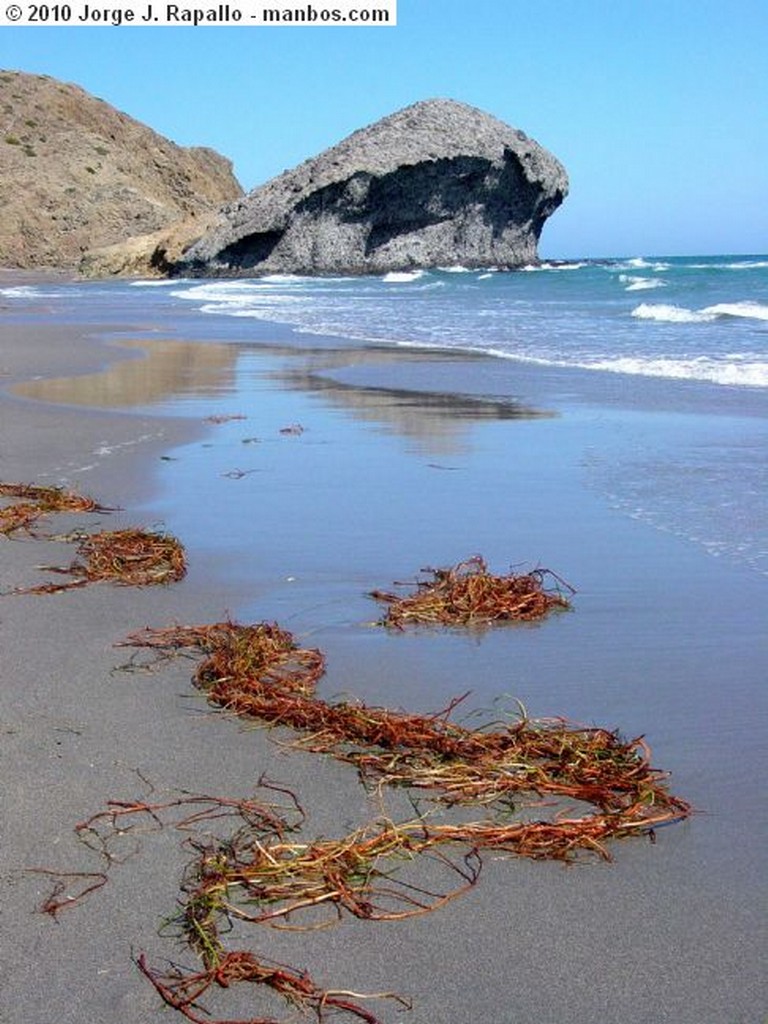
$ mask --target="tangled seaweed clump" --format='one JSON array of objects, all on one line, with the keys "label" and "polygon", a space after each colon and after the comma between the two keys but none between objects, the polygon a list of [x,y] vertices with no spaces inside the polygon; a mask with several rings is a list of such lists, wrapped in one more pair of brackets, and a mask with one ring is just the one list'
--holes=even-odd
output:
[{"label": "tangled seaweed clump", "polygon": [[[160,972],[149,967],[143,954],[137,961],[138,968],[150,981],[166,1004],[182,1013],[193,1024],[214,1024],[209,1013],[198,1006],[199,998],[214,985],[227,988],[238,982],[264,985],[280,995],[291,1005],[302,1011],[313,1011],[319,1021],[325,1020],[326,1011],[337,1011],[349,1014],[368,1024],[380,1024],[380,1019],[355,1001],[362,998],[386,998],[395,1000],[408,1009],[411,1005],[401,997],[391,993],[380,993],[368,995],[342,990],[330,990],[319,988],[306,971],[298,971],[286,965],[259,958],[249,951],[235,951],[223,955],[218,963],[201,971],[183,971],[177,968],[170,974]],[[248,1021],[222,1021],[217,1024],[276,1024],[272,1019],[251,1017]]]},{"label": "tangled seaweed clump", "polygon": [[37,594],[57,593],[96,582],[106,582],[127,586],[165,585],[180,580],[186,573],[186,561],[183,547],[177,539],[169,535],[135,528],[127,528],[119,531],[106,531],[86,537],[79,545],[78,552],[83,561],[74,561],[69,567],[43,566],[46,571],[74,576],[74,580],[64,583],[48,583],[17,590],[16,593]]},{"label": "tangled seaweed clump", "polygon": [[[668,792],[665,775],[653,767],[643,738],[628,740],[607,729],[577,725],[560,718],[531,720],[524,709],[471,728],[452,717],[466,694],[435,714],[419,714],[347,700],[331,702],[317,696],[316,687],[326,668],[322,651],[301,647],[290,632],[269,621],[245,625],[231,621],[143,630],[127,637],[121,645],[149,650],[159,661],[186,650],[200,656],[193,679],[212,704],[236,715],[295,730],[294,747],[354,765],[367,786],[406,788],[414,816],[402,822],[383,816],[342,836],[298,841],[305,815],[294,793],[263,781],[259,785],[290,798],[280,806],[260,800],[188,795],[165,803],[117,802],[77,827],[80,838],[105,859],[103,872],[57,874],[58,884],[42,909],[53,916],[102,886],[112,865],[125,858],[114,838],[164,827],[172,813],[195,855],[185,874],[177,914],[168,922],[200,960],[197,969],[152,967],[142,954],[135,962],[165,1003],[194,1024],[217,1024],[200,1001],[213,992],[244,982],[281,997],[295,1010],[314,1013],[321,1022],[331,1013],[346,1014],[370,1024],[382,1022],[359,1001],[370,998],[404,999],[391,993],[364,994],[320,987],[309,974],[231,946],[227,936],[240,922],[293,930],[319,929],[350,915],[360,920],[393,921],[429,913],[470,890],[477,883],[486,851],[568,863],[586,854],[609,860],[614,839],[655,835],[655,829],[690,816],[690,805]],[[562,580],[545,570],[496,578],[478,555],[450,569],[429,570],[433,579],[418,583],[416,593],[404,598],[377,591],[371,595],[390,605],[383,623],[400,628],[419,622],[470,627],[505,621],[537,621],[553,609],[570,607]],[[137,529],[89,536],[79,544],[80,561],[56,571],[76,577],[68,583],[41,585],[30,592],[53,592],[102,580],[135,586],[170,582],[185,575],[184,550],[174,538]],[[235,831],[222,835],[214,819],[237,817]],[[272,1018],[250,1016],[247,1021],[221,1020],[218,1024],[275,1024]],[[449,875],[447,884],[434,883],[434,866]],[[471,821],[467,805],[482,807],[482,815]],[[429,810],[422,811],[416,798],[430,799]]]},{"label": "tangled seaweed clump", "polygon": [[537,569],[524,574],[493,575],[483,558],[477,555],[448,568],[421,570],[431,575],[429,579],[416,581],[416,591],[405,596],[379,590],[372,591],[369,596],[389,605],[380,624],[400,629],[413,624],[474,626],[503,622],[530,622],[540,620],[553,610],[570,608],[570,603],[562,591],[574,592],[572,588],[549,570]]},{"label": "tangled seaweed clump", "polygon": [[0,483],[0,497],[19,498],[19,502],[0,508],[0,532],[8,536],[19,529],[31,533],[33,524],[49,514],[69,512],[73,513],[94,512],[105,513],[113,510],[99,504],[92,498],[78,494],[61,487],[16,483]]},{"label": "tangled seaweed clump", "polygon": [[[265,987],[322,1021],[331,1009],[374,1024],[381,1020],[360,1003],[361,994],[319,988],[308,974],[265,961],[246,950],[228,951],[223,938],[235,921],[297,930],[322,928],[348,915],[362,920],[391,921],[429,913],[470,890],[478,881],[485,851],[502,852],[537,860],[574,861],[581,853],[611,859],[608,843],[623,837],[654,836],[654,829],[688,817],[691,807],[668,791],[662,773],[651,767],[649,750],[641,739],[626,742],[616,732],[573,725],[561,719],[530,721],[523,711],[503,728],[496,722],[471,730],[449,718],[462,697],[438,714],[422,715],[346,702],[333,704],[316,697],[313,690],[325,667],[320,652],[299,648],[291,634],[275,624],[242,625],[229,621],[209,625],[148,629],[128,637],[124,644],[166,653],[188,649],[203,655],[194,677],[211,702],[237,714],[288,727],[304,734],[294,745],[354,764],[365,780],[427,792],[441,805],[480,804],[488,816],[475,820],[452,822],[430,812],[399,823],[384,817],[341,837],[299,841],[261,812],[224,840],[206,835],[191,844],[197,855],[187,871],[177,923],[180,934],[203,961],[199,970],[151,968],[143,957],[138,965],[166,1003],[195,1024],[212,1021],[200,1001],[215,988],[230,988],[241,981]],[[425,857],[450,874],[445,889],[419,883],[413,868]],[[227,1024],[267,1024],[268,1018],[251,1018]],[[563,798],[584,808],[582,813],[561,804]],[[144,810],[135,804],[129,814]]]},{"label": "tangled seaweed clump", "polygon": [[127,528],[119,531],[103,532],[89,537],[79,546],[79,554],[86,560],[84,565],[75,564],[69,571],[76,575],[81,575],[90,582],[105,581],[122,585],[139,586],[168,584],[182,579],[186,573],[186,561],[183,547],[177,539],[168,534],[134,528]]},{"label": "tangled seaweed clump", "polygon": [[[355,764],[364,779],[427,790],[444,804],[507,802],[513,793],[549,794],[585,802],[614,817],[606,835],[635,833],[687,815],[688,807],[667,792],[660,773],[651,767],[648,750],[642,739],[626,741],[613,731],[576,726],[561,719],[532,721],[523,715],[503,729],[482,726],[472,730],[449,719],[460,698],[439,714],[422,715],[350,702],[330,703],[314,696],[314,685],[325,669],[321,653],[296,647],[291,634],[272,624],[244,626],[230,621],[213,625],[144,630],[127,638],[125,645],[163,650],[196,649],[205,655],[194,676],[213,704],[273,725],[284,725],[304,734],[297,746]],[[552,856],[568,856],[577,845],[570,836],[563,849],[552,843]],[[595,849],[592,835],[586,845]]]},{"label": "tangled seaweed clump", "polygon": [[195,674],[195,682],[207,692],[212,702],[243,715],[249,714],[250,700],[259,692],[286,693],[298,697],[313,694],[316,682],[325,672],[325,658],[319,650],[299,648],[290,632],[273,623],[243,625],[229,621],[199,626],[177,626],[160,629],[146,629],[128,637],[121,645],[172,651],[191,649],[206,654]]},{"label": "tangled seaweed clump", "polygon": [[[27,588],[15,588],[14,594],[44,594],[57,593],[96,582],[107,582],[128,586],[142,586],[168,584],[182,579],[186,573],[186,559],[183,545],[175,538],[165,533],[130,527],[115,531],[103,531],[85,536],[81,530],[63,537],[48,538],[59,540],[79,540],[78,553],[82,561],[74,561],[68,567],[40,566],[47,571],[76,577],[67,583],[47,583]],[[99,504],[93,499],[62,488],[24,484],[0,483],[0,497],[15,497],[23,500],[0,508],[0,532],[8,536],[21,529],[33,535],[33,525],[45,515],[57,513],[107,513],[115,510]]]}]

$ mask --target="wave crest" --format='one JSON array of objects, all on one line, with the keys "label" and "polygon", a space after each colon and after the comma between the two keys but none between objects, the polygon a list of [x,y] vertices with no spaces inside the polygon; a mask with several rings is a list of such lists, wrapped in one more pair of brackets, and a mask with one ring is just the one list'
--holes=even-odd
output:
[{"label": "wave crest", "polygon": [[726,317],[764,320],[768,320],[768,305],[752,301],[721,303],[698,310],[694,310],[674,305],[641,303],[630,314],[637,319],[654,320],[662,322],[681,323],[710,322]]},{"label": "wave crest", "polygon": [[666,287],[666,282],[657,278],[649,278],[633,275],[621,274],[619,278],[620,282],[626,285],[625,291],[638,291],[655,289],[661,287]]}]

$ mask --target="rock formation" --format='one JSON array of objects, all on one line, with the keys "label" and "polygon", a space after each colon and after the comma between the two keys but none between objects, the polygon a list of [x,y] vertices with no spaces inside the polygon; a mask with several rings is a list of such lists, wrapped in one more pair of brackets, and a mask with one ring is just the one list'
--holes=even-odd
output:
[{"label": "rock formation", "polygon": [[568,179],[559,161],[523,133],[470,106],[448,99],[421,101],[364,128],[318,156],[281,175],[224,208],[212,229],[186,251],[174,270],[183,274],[244,276],[275,272],[305,274],[360,274],[449,265],[515,267],[536,261],[541,226],[567,195]]},{"label": "rock formation", "polygon": [[[84,254],[101,247],[174,228],[179,222],[187,222],[185,242],[202,233],[210,214],[222,204],[242,194],[229,161],[207,148],[182,148],[76,86],[44,76],[0,70],[0,265],[8,267],[78,266]],[[157,255],[150,249],[147,262]]]}]

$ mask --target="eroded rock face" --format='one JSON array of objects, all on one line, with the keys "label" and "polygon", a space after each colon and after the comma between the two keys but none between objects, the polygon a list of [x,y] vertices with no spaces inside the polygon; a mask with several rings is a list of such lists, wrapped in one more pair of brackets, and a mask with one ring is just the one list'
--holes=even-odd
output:
[{"label": "eroded rock face", "polygon": [[542,225],[568,193],[566,170],[553,156],[521,132],[471,106],[450,100],[430,100],[417,103],[355,133],[329,150],[274,179],[224,208],[213,228],[187,250],[174,269],[181,274],[244,275],[268,273],[345,274],[381,273],[418,267],[456,266],[513,268],[535,261]]},{"label": "eroded rock face", "polygon": [[50,77],[0,70],[0,265],[8,267],[76,267],[89,252],[170,228],[181,221],[193,221],[187,240],[200,235],[207,223],[206,216],[242,193],[229,161],[210,149],[181,147],[75,85],[63,83]]}]

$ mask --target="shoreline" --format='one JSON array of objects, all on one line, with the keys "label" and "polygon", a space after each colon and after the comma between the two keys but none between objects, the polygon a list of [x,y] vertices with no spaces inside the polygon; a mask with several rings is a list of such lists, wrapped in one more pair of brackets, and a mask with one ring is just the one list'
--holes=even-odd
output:
[{"label": "shoreline", "polygon": [[[258,541],[277,529],[303,489],[311,507],[298,506],[296,532],[308,535],[291,553],[306,578],[285,585],[286,559],[271,550],[236,573],[226,552],[169,589],[92,588],[57,597],[2,597],[0,641],[11,655],[2,707],[9,846],[1,959],[10,965],[0,986],[0,1014],[17,1024],[94,1019],[150,1024],[159,1019],[158,998],[130,963],[132,947],[190,960],[155,934],[158,919],[171,910],[185,857],[176,835],[141,839],[144,850],[113,872],[105,889],[54,923],[30,912],[47,887],[24,867],[88,870],[89,859],[72,839],[71,827],[110,800],[147,792],[147,787],[242,794],[263,771],[297,788],[311,813],[308,834],[332,834],[372,812],[352,772],[319,757],[277,749],[266,734],[206,709],[190,685],[187,660],[152,674],[112,672],[124,655],[111,644],[143,625],[219,620],[235,602],[308,635],[329,653],[329,688],[387,704],[434,709],[478,679],[489,679],[489,693],[509,691],[511,681],[536,712],[565,713],[621,730],[649,730],[660,767],[673,769],[672,789],[707,813],[660,833],[657,844],[618,842],[613,865],[588,862],[571,869],[506,858],[487,862],[478,889],[432,915],[396,925],[349,922],[313,937],[267,932],[243,937],[270,957],[305,967],[328,987],[404,991],[416,1001],[407,1017],[377,1004],[383,1019],[464,1024],[479,1019],[513,1019],[520,1024],[643,1023],[754,1024],[765,985],[760,968],[760,827],[757,782],[761,707],[749,648],[761,634],[762,581],[610,512],[579,481],[574,453],[595,434],[590,417],[479,422],[450,453],[453,471],[431,469],[433,436],[404,431],[402,419],[382,430],[380,412],[351,404],[334,411],[319,388],[302,390],[265,372],[258,380],[271,446],[264,445],[269,502],[261,501]],[[318,523],[342,481],[333,467],[347,463],[349,482],[363,474],[426,489],[436,507],[466,491],[482,494],[497,480],[527,485],[532,496],[500,522],[493,503],[471,531],[494,556],[546,541],[553,570],[570,560],[579,592],[574,613],[540,629],[472,638],[440,635],[395,638],[361,628],[364,586],[414,572],[440,551],[468,556],[461,517],[416,529],[424,505],[403,506],[397,498],[376,558],[355,537],[339,538],[323,560]],[[70,483],[126,510],[104,523],[137,522],[136,506],[171,511],[186,500],[184,474],[195,480],[194,454],[212,439],[228,460],[255,425],[232,423],[211,431],[193,418],[98,412],[8,397],[5,377],[1,397],[0,479]],[[85,372],[116,360],[101,339],[78,340],[78,327],[14,328],[15,350],[0,336],[0,365],[20,377],[31,355],[35,373]],[[11,584],[42,558],[55,563],[72,556],[42,542],[9,542],[2,546]],[[273,425],[293,422],[296,411],[314,415],[308,433],[280,444]],[[179,496],[158,502],[159,477],[146,469],[166,454],[185,457],[163,465]],[[718,657],[728,668],[728,692],[713,696]],[[85,474],[75,473],[101,444],[114,449]],[[727,609],[736,597],[754,602],[737,620]],[[49,985],[36,984],[40,960],[50,965]],[[381,495],[374,489],[365,500],[380,516]],[[66,352],[51,345],[53,331],[66,338]],[[190,545],[203,558],[205,529]],[[326,497],[310,487],[327,473]],[[723,609],[711,607],[713,582]],[[516,428],[525,442],[509,449]],[[247,598],[249,575],[260,591]],[[579,538],[597,536],[576,554]],[[684,728],[686,713],[699,731]]]}]

